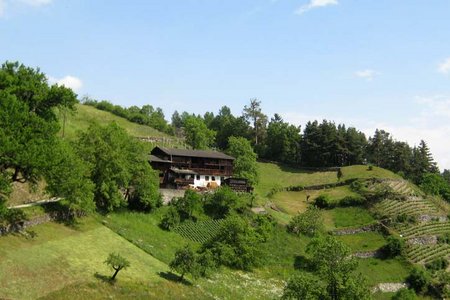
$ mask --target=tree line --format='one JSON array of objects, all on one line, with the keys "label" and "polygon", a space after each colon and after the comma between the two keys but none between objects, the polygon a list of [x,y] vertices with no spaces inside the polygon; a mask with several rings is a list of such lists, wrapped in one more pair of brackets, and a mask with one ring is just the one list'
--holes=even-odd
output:
[{"label": "tree line", "polygon": [[[140,108],[133,106],[127,109],[122,108],[105,101],[87,100],[83,103],[123,116],[118,111],[129,111],[125,115],[129,120],[152,126],[165,132],[185,137],[187,142],[195,149],[202,149],[215,148],[221,150],[227,150],[229,138],[233,136],[247,139],[251,144],[259,158],[294,165],[300,167],[319,168],[338,167],[357,164],[370,164],[388,169],[420,185],[425,174],[440,174],[427,143],[423,140],[416,146],[411,146],[405,142],[395,140],[391,134],[381,129],[377,129],[373,136],[368,137],[362,132],[354,127],[350,127],[327,120],[319,121],[309,121],[304,128],[287,123],[278,113],[269,119],[262,111],[261,102],[256,99],[251,99],[249,104],[244,107],[241,115],[237,116],[233,115],[229,107],[225,106],[221,107],[217,114],[206,112],[203,116],[189,113],[185,111],[181,113],[176,111],[172,114],[170,123],[165,120],[161,109],[149,110],[147,104]],[[142,123],[139,118],[132,119],[138,112],[150,120],[145,111],[157,111],[160,125],[153,126],[150,121]],[[449,170],[445,170],[441,177],[450,182]]]}]

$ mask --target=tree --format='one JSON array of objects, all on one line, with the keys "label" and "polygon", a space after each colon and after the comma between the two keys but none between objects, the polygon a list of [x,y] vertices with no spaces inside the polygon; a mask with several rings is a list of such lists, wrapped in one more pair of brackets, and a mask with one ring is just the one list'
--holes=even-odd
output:
[{"label": "tree", "polygon": [[296,163],[299,161],[300,147],[300,142],[301,138],[300,133],[300,128],[289,124],[289,123],[284,122],[280,115],[275,114],[269,123],[267,128],[266,151],[265,156],[269,159],[287,163]]},{"label": "tree", "polygon": [[257,155],[253,150],[248,140],[244,138],[240,137],[235,137],[231,136],[228,141],[228,146],[227,153],[236,158],[233,163],[234,167],[234,176],[237,177],[246,178],[251,186],[257,184],[258,180],[257,161],[256,163]]},{"label": "tree", "polygon": [[126,205],[131,197],[131,202],[135,204],[134,208],[140,207],[147,210],[158,205],[160,198],[158,191],[158,177],[151,168],[148,162],[146,152],[141,144],[136,140],[128,135],[126,131],[120,127],[115,122],[103,127],[96,124],[91,125],[86,132],[81,133],[76,146],[79,156],[91,166],[90,177],[95,185],[94,194],[95,201],[98,208],[107,211],[111,211],[119,207]]},{"label": "tree", "polygon": [[387,257],[394,257],[398,256],[402,254],[405,247],[405,241],[401,239],[394,236],[389,236],[387,239],[387,244],[383,247],[383,251]]},{"label": "tree", "polygon": [[218,265],[225,265],[233,268],[245,270],[250,270],[257,265],[262,260],[262,256],[259,245],[262,242],[259,235],[249,223],[248,221],[236,215],[233,215],[226,218],[217,235],[203,245],[201,253],[202,252],[209,250],[215,258]]},{"label": "tree", "polygon": [[315,207],[310,207],[303,213],[301,213],[293,217],[287,227],[288,231],[294,233],[298,235],[303,234],[310,236],[318,235],[323,229],[323,219],[321,213],[319,209]]},{"label": "tree", "polygon": [[215,131],[208,129],[206,125],[203,120],[199,117],[189,116],[184,121],[186,140],[194,149],[207,149],[213,145],[215,137]]},{"label": "tree", "polygon": [[416,294],[415,294],[414,290],[409,289],[405,288],[403,288],[398,291],[392,296],[392,300],[416,300],[417,298]]},{"label": "tree", "polygon": [[420,188],[428,194],[435,195],[440,195],[447,199],[446,200],[450,201],[450,184],[447,183],[445,179],[440,175],[442,174],[434,173],[426,173],[422,175],[422,179],[421,181]]},{"label": "tree", "polygon": [[219,113],[215,117],[211,112],[208,116],[206,113],[204,117],[206,123],[209,128],[214,130],[217,132],[216,137],[216,146],[220,149],[227,149],[228,145],[228,141],[229,137],[233,136],[238,137],[249,137],[249,126],[247,122],[244,117],[236,117],[232,115],[231,110],[227,106],[223,106],[219,111]]},{"label": "tree", "polygon": [[130,265],[129,261],[117,253],[110,253],[107,259],[104,263],[106,264],[115,270],[114,274],[112,275],[111,280],[115,280],[115,278],[119,272],[120,271],[125,269],[129,267]]},{"label": "tree", "polygon": [[243,116],[252,123],[253,127],[254,135],[254,142],[256,146],[260,143],[263,138],[265,134],[266,125],[267,121],[267,116],[262,113],[261,108],[261,102],[255,98],[250,100],[249,106],[244,106]]},{"label": "tree", "polygon": [[283,292],[282,299],[287,300],[294,300],[298,299],[307,300],[313,300],[320,299],[324,298],[325,293],[325,289],[323,285],[320,281],[320,279],[311,274],[307,273],[301,273],[292,277],[291,277],[285,287]]},{"label": "tree", "polygon": [[167,211],[164,215],[161,221],[160,225],[163,229],[168,230],[170,230],[179,225],[180,221],[180,216],[177,209],[173,206],[170,206]]},{"label": "tree", "polygon": [[179,281],[183,281],[185,274],[191,274],[193,278],[197,278],[199,274],[199,267],[197,263],[196,256],[195,252],[187,245],[185,247],[177,250],[174,259],[169,263],[170,268],[180,274]]},{"label": "tree", "polygon": [[226,186],[222,186],[214,192],[206,197],[205,204],[204,208],[207,213],[217,219],[223,218],[235,211],[242,211],[246,204],[244,201],[244,196],[241,196],[234,192],[230,187]]},{"label": "tree", "polygon": [[201,207],[201,202],[202,198],[197,192],[187,189],[183,197],[177,199],[175,203],[174,203],[177,208],[178,212],[182,215],[185,215],[187,218],[192,219],[194,212],[200,209]]},{"label": "tree", "polygon": [[418,293],[425,292],[430,284],[431,281],[430,274],[423,269],[418,267],[415,267],[407,278],[406,280],[413,289]]},{"label": "tree", "polygon": [[71,145],[64,141],[58,141],[51,150],[52,159],[49,166],[45,170],[46,190],[53,196],[63,197],[68,203],[68,207],[70,212],[75,215],[79,212],[91,212],[95,210],[94,195],[94,185],[90,179],[89,166],[76,154]]},{"label": "tree", "polygon": [[325,282],[327,293],[331,300],[346,299],[370,299],[370,292],[367,288],[367,284],[356,277],[361,277],[361,275],[355,276],[353,273],[357,266],[357,262],[349,256],[351,252],[349,248],[332,236],[314,238],[307,246],[307,251],[311,256],[311,262],[316,268],[316,274]]}]

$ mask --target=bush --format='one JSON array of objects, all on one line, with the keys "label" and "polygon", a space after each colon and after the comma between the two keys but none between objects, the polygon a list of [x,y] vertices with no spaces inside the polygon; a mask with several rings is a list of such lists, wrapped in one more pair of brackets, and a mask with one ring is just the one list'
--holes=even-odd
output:
[{"label": "bush", "polygon": [[438,243],[441,244],[446,244],[444,243],[450,244],[450,232],[448,232],[442,235],[438,236]]},{"label": "bush", "polygon": [[350,189],[355,192],[359,193],[360,192],[364,189],[364,185],[362,181],[358,180],[354,181],[350,184]]},{"label": "bush", "polygon": [[163,217],[160,224],[160,227],[166,230],[170,230],[179,225],[180,221],[180,216],[176,208],[172,206],[171,205]]},{"label": "bush", "polygon": [[403,288],[401,289],[395,293],[391,299],[394,300],[416,300],[417,298],[416,294],[415,294],[414,290],[409,289],[405,288]]},{"label": "bush", "polygon": [[326,194],[321,194],[323,195],[319,195],[315,200],[315,205],[320,208],[328,208],[332,206],[332,202],[330,196]]},{"label": "bush", "polygon": [[430,271],[436,271],[445,269],[448,267],[449,263],[446,258],[441,257],[434,260],[425,264],[426,269]]},{"label": "bush", "polygon": [[382,249],[384,254],[388,257],[395,257],[402,254],[403,251],[405,246],[405,242],[403,240],[393,236],[389,236],[387,239],[387,243]]},{"label": "bush", "polygon": [[429,273],[422,269],[420,269],[416,267],[411,272],[406,281],[417,293],[425,292],[428,288],[429,285],[431,281]]},{"label": "bush", "polygon": [[319,209],[315,207],[311,207],[303,213],[294,216],[290,222],[287,226],[287,231],[298,235],[303,234],[310,236],[313,236],[319,233],[323,230],[323,221],[321,213]]},{"label": "bush", "polygon": [[246,206],[246,197],[243,195],[239,195],[233,191],[230,187],[224,186],[218,188],[215,192],[207,197],[204,206],[205,212],[214,218],[223,218],[230,214],[233,211],[242,212]]},{"label": "bush", "polygon": [[343,207],[350,206],[358,206],[363,204],[367,201],[366,200],[363,196],[358,195],[354,195],[352,196],[346,196],[339,201],[339,206],[345,206]]}]

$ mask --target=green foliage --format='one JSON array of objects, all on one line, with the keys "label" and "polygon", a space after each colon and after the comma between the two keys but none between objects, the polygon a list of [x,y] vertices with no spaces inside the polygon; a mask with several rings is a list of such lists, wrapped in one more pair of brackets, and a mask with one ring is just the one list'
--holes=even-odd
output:
[{"label": "green foliage", "polygon": [[366,198],[360,195],[348,195],[350,196],[346,196],[339,201],[338,205],[344,207],[354,206],[358,206],[362,205],[366,203]]},{"label": "green foliage", "polygon": [[194,191],[187,189],[183,197],[174,200],[172,204],[176,207],[181,217],[184,219],[188,218],[191,219],[193,218],[194,212],[199,211],[202,209],[202,199],[201,195]]},{"label": "green foliage", "polygon": [[405,247],[405,243],[403,239],[398,238],[394,236],[389,236],[387,239],[387,244],[383,247],[383,251],[386,256],[389,257],[395,257],[401,255],[403,252]]},{"label": "green foliage", "polygon": [[303,213],[301,213],[293,217],[289,224],[287,226],[287,231],[298,235],[303,234],[309,236],[313,236],[318,234],[323,231],[323,218],[321,212],[318,208],[314,207],[310,207]]},{"label": "green foliage", "polygon": [[128,202],[130,208],[142,211],[150,211],[162,205],[162,198],[159,192],[159,178],[157,172],[152,170],[147,164],[143,163],[132,173],[134,173],[130,183],[131,188],[129,193]]},{"label": "green foliage", "polygon": [[95,201],[98,208],[107,211],[111,211],[126,204],[126,200],[132,199],[131,203],[136,208],[141,208],[147,210],[156,207],[160,202],[160,197],[158,193],[158,178],[151,168],[147,160],[146,154],[141,144],[127,134],[125,130],[112,122],[109,126],[102,127],[96,124],[91,125],[86,132],[81,133],[76,146],[79,154],[84,161],[88,163],[91,169],[90,176],[95,185],[94,193],[95,197]]},{"label": "green foliage", "polygon": [[447,259],[443,257],[442,257],[435,259],[432,261],[425,264],[426,269],[433,272],[434,271],[445,270],[449,265],[449,263]]},{"label": "green foliage", "polygon": [[445,243],[450,244],[450,232],[448,232],[442,235],[438,236],[438,243],[444,244]]},{"label": "green foliage", "polygon": [[166,230],[171,230],[180,224],[180,217],[178,211],[174,206],[170,206],[169,208],[162,218],[160,223],[160,227]]},{"label": "green foliage", "polygon": [[108,257],[105,261],[104,263],[106,264],[115,270],[114,274],[112,275],[111,280],[114,280],[118,273],[118,272],[127,268],[130,266],[130,262],[119,254],[117,253],[110,253]]},{"label": "green foliage", "polygon": [[267,242],[272,235],[274,231],[275,225],[276,227],[276,220],[270,215],[266,214],[264,215],[258,214],[253,217],[253,225],[255,228],[256,232],[259,236],[261,241],[266,242]]},{"label": "green foliage", "polygon": [[200,276],[205,277],[207,276],[214,271],[217,267],[216,261],[214,257],[214,255],[211,250],[207,249],[202,252],[196,255],[196,260],[198,271]]},{"label": "green foliage", "polygon": [[357,267],[357,263],[353,258],[349,258],[350,253],[350,249],[336,239],[332,236],[326,236],[313,239],[307,246],[307,251],[311,256],[311,263],[315,268],[315,272],[318,277],[322,279],[326,286],[326,292],[330,299],[370,299],[370,292],[365,281],[360,274],[355,276],[353,273]]},{"label": "green foliage", "polygon": [[186,141],[195,149],[207,149],[214,144],[215,137],[215,131],[208,129],[206,125],[200,117],[190,116],[184,121],[184,128],[186,137]]},{"label": "green foliage", "polygon": [[321,194],[323,195],[319,195],[314,201],[315,205],[320,208],[327,208],[331,206],[332,205],[332,201],[330,196],[326,194]]},{"label": "green foliage", "polygon": [[300,133],[300,128],[283,121],[280,115],[275,114],[269,123],[267,128],[266,149],[264,156],[268,159],[286,163],[298,163],[299,159],[300,142],[301,138]]},{"label": "green foliage", "polygon": [[190,248],[187,244],[185,247],[177,250],[174,259],[169,263],[170,268],[180,274],[179,280],[182,281],[186,273],[187,274],[191,274],[193,278],[197,278],[199,275],[199,266],[198,266],[195,252]]},{"label": "green foliage", "polygon": [[234,165],[234,176],[237,177],[245,178],[248,180],[249,184],[253,186],[258,183],[258,179],[257,162],[256,163],[257,155],[253,150],[249,141],[244,138],[240,137],[235,137],[233,136],[228,139],[228,146],[227,153],[228,153],[235,158]]},{"label": "green foliage", "polygon": [[244,195],[239,195],[233,191],[230,187],[226,186],[222,186],[213,193],[206,196],[204,208],[206,213],[210,215],[215,218],[219,219],[223,218],[231,213],[231,212],[236,211],[242,212],[246,205],[246,199]]},{"label": "green foliage", "polygon": [[416,267],[411,272],[407,279],[407,281],[411,287],[412,288],[418,293],[425,292],[428,288],[431,282],[431,278],[429,274],[424,270],[422,268]]},{"label": "green foliage", "polygon": [[292,276],[285,287],[283,292],[282,299],[287,300],[295,300],[299,299],[306,300],[312,300],[323,299],[325,294],[325,288],[320,281],[320,279],[313,275],[308,273],[299,273],[299,274]]},{"label": "green foliage", "polygon": [[249,126],[247,122],[244,117],[236,117],[232,115],[231,110],[226,106],[220,107],[219,113],[215,116],[211,113],[206,113],[204,117],[205,122],[208,127],[209,128],[217,132],[216,137],[216,146],[220,149],[228,149],[228,141],[231,136],[249,138]]},{"label": "green foliage", "polygon": [[86,212],[91,212],[95,209],[94,198],[94,185],[89,177],[89,167],[75,152],[67,142],[61,141],[59,143],[55,143],[55,146],[52,150],[52,165],[46,169],[45,174],[46,183],[47,183],[46,189],[51,195],[63,197],[69,202],[69,210],[73,212],[81,211]]},{"label": "green foliage", "polygon": [[416,294],[415,294],[414,290],[409,289],[405,288],[402,288],[393,295],[391,299],[394,300],[416,300],[417,298]]},{"label": "green foliage", "polygon": [[448,201],[450,201],[450,185],[440,174],[434,173],[428,173],[424,174],[421,181],[420,188],[424,191],[429,194],[436,195],[440,195],[446,199]]},{"label": "green foliage", "polygon": [[259,247],[261,240],[260,236],[248,221],[236,215],[228,217],[223,223],[219,232],[215,237],[203,245],[201,253],[209,249],[214,256],[217,264],[218,265],[225,265],[235,269],[249,270],[258,265],[262,259]]}]

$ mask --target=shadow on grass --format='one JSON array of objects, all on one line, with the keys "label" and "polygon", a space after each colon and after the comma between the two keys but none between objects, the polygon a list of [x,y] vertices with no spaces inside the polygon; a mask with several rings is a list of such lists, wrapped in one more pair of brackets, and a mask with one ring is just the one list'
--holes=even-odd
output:
[{"label": "shadow on grass", "polygon": [[171,272],[158,272],[157,274],[161,277],[167,280],[174,282],[181,283],[188,286],[192,286],[192,283],[185,279],[184,278],[181,282],[179,276]]},{"label": "shadow on grass", "polygon": [[113,280],[112,281],[111,276],[104,275],[97,272],[95,272],[94,277],[106,283],[113,285],[115,282],[115,280]]},{"label": "shadow on grass", "polygon": [[312,271],[314,270],[314,266],[311,262],[307,257],[300,255],[296,255],[294,261],[294,269],[299,270]]}]

